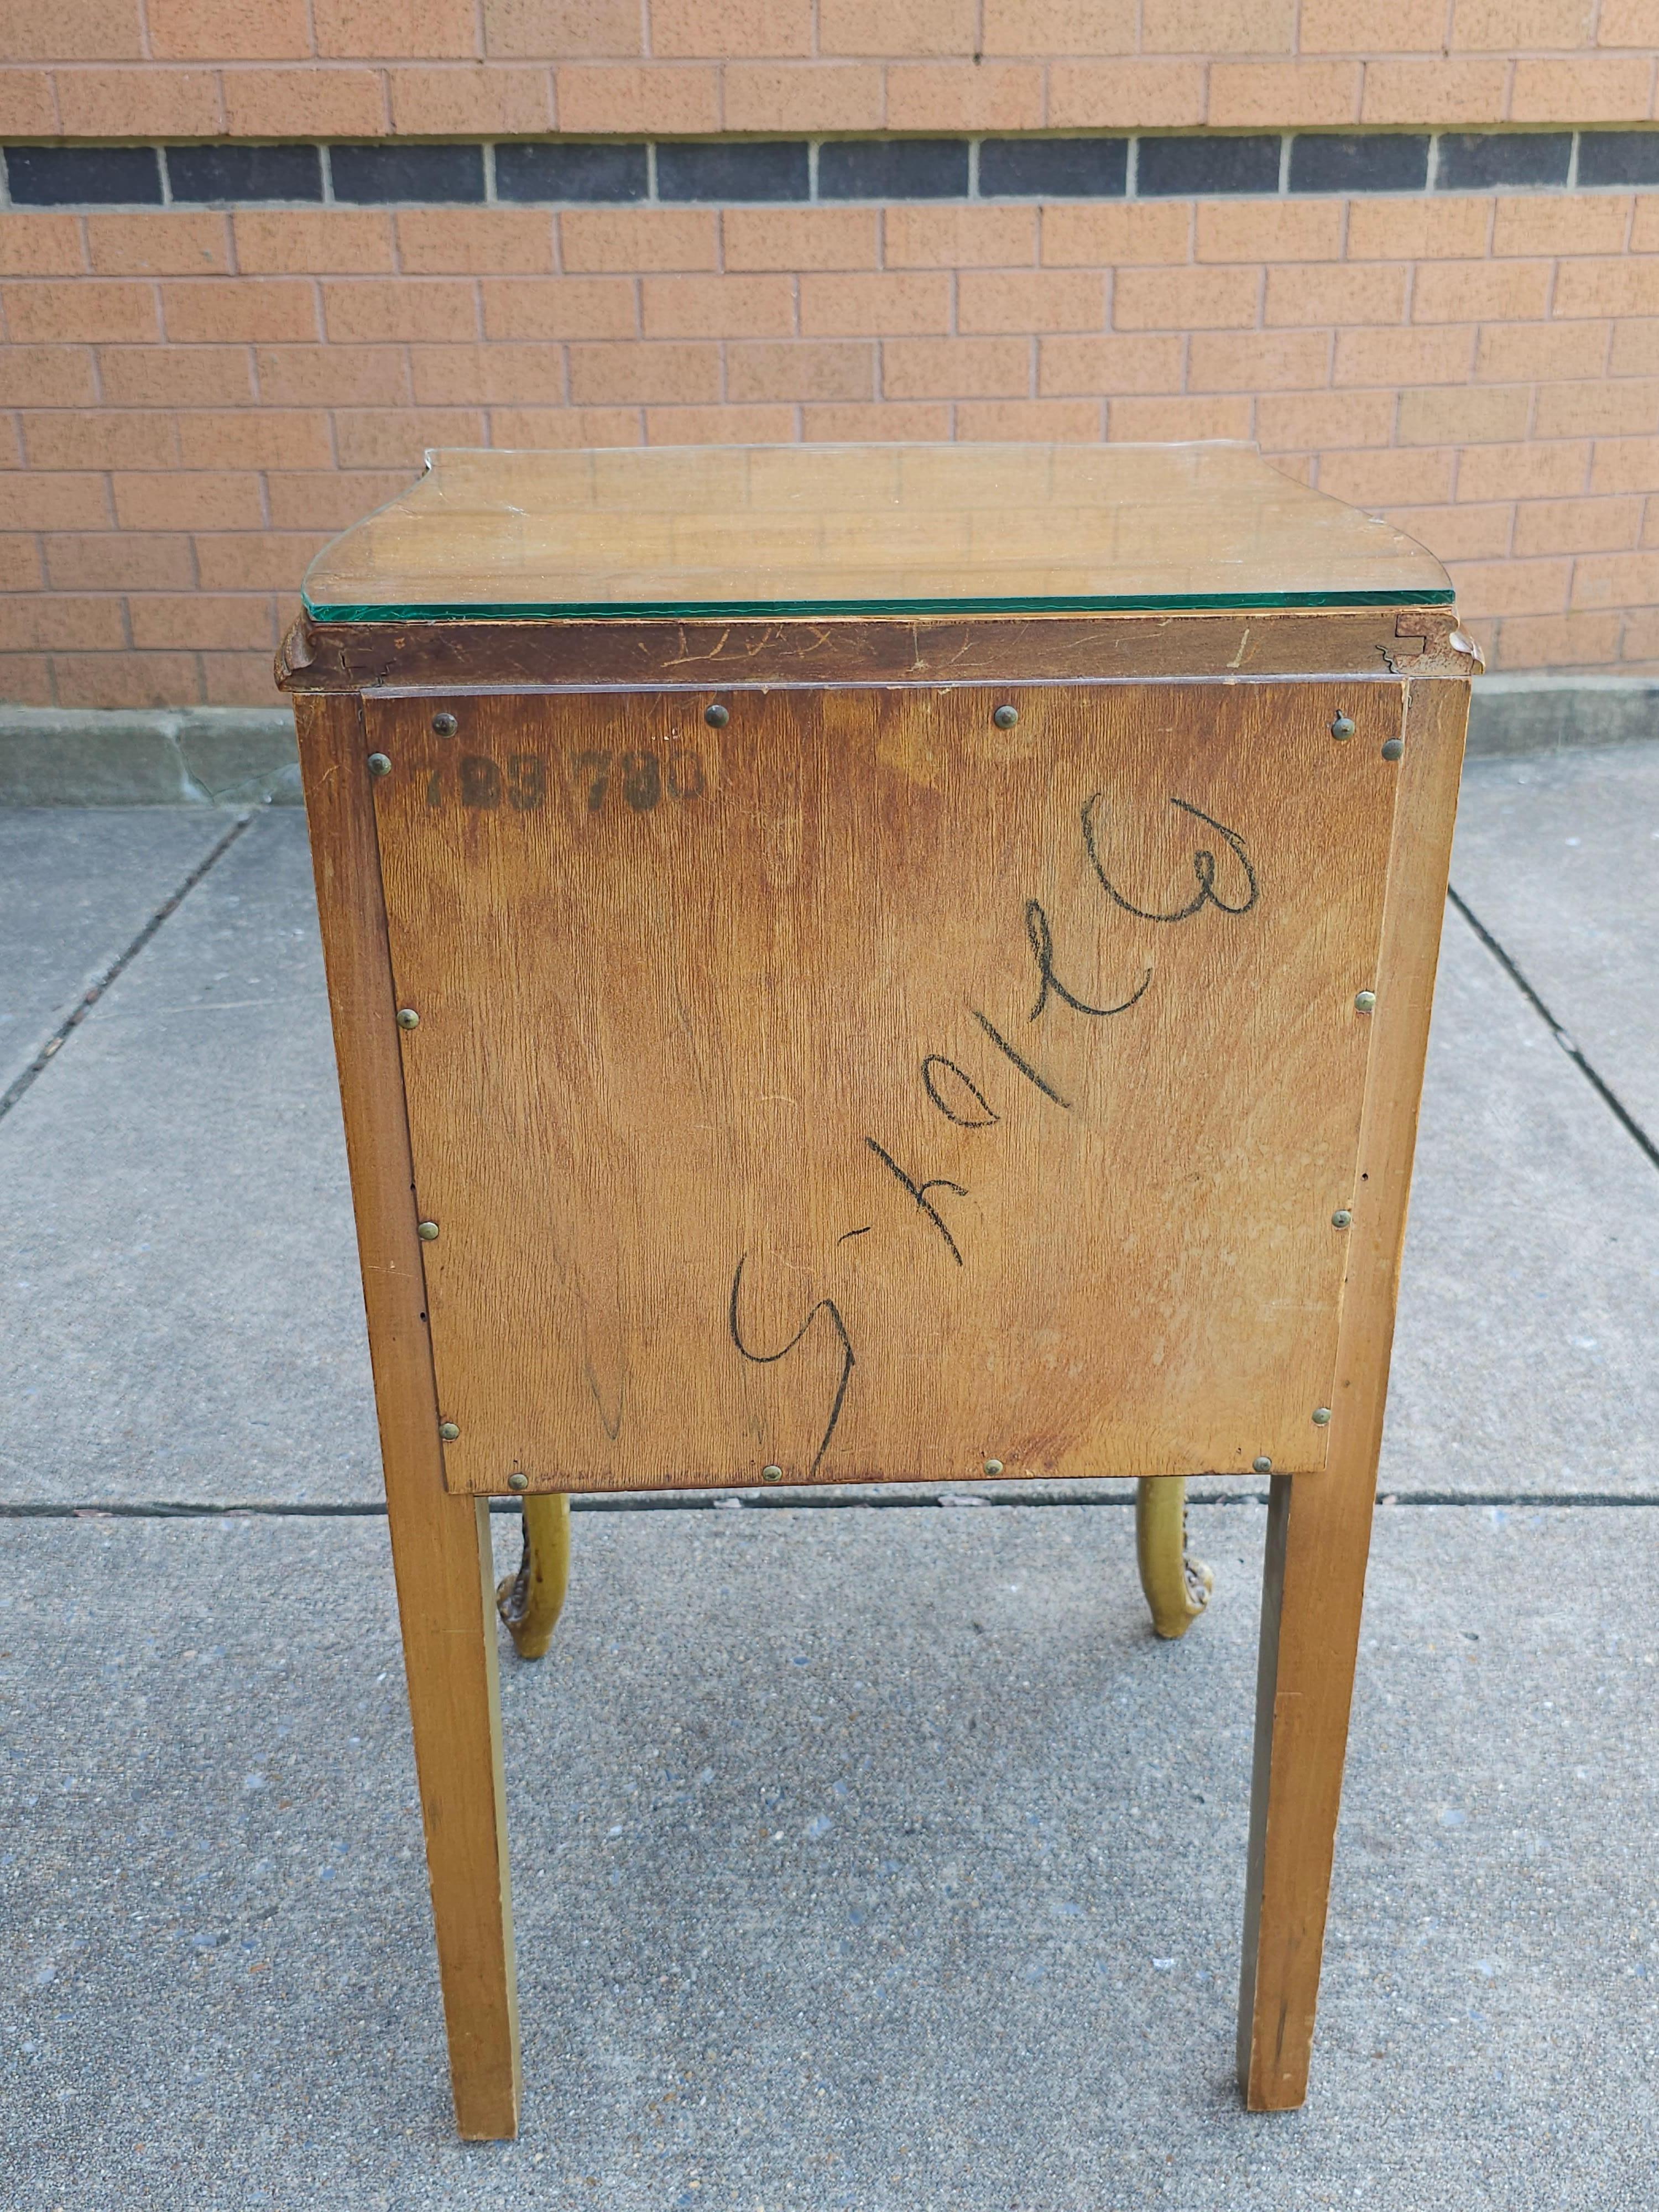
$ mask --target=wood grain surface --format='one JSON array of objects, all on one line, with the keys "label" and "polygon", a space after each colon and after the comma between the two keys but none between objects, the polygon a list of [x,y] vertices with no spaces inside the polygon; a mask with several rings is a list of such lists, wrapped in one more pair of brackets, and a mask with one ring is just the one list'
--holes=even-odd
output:
[{"label": "wood grain surface", "polygon": [[981,1473],[1137,1475],[1324,1466],[1348,1239],[1330,1217],[1352,1205],[1371,1021],[1353,1001],[1375,979],[1399,768],[1380,749],[1401,727],[1399,684],[1308,683],[745,692],[717,729],[684,693],[366,700],[365,740],[392,763],[374,789],[397,1000],[419,1018],[401,1036],[419,1212],[439,1233],[422,1246],[449,1486],[607,1489],[752,1482],[769,1464],[790,1481],[948,1479]]}]

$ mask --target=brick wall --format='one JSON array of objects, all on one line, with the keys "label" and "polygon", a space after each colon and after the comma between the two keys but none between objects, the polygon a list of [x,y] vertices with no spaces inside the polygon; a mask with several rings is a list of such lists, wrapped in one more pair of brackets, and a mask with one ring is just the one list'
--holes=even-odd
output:
[{"label": "brick wall", "polygon": [[[1382,53],[1347,0],[917,0],[902,10],[866,0],[61,0],[49,9],[5,0],[0,91],[9,196],[0,212],[0,697],[71,705],[265,702],[270,653],[315,546],[407,482],[424,447],[868,438],[1255,438],[1284,468],[1399,521],[1449,564],[1496,667],[1659,671],[1659,0],[1400,0]],[[242,139],[289,149],[276,189]],[[394,167],[349,150],[391,139]]]}]

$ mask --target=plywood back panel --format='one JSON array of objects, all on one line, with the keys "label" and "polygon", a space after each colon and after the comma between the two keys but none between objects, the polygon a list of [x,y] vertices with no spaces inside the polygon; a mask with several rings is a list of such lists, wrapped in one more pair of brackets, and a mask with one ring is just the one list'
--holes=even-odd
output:
[{"label": "plywood back panel", "polygon": [[419,1212],[440,1228],[423,1252],[451,1487],[627,1488],[754,1482],[769,1464],[795,1482],[969,1478],[995,1460],[1008,1474],[1139,1475],[1322,1466],[1346,1246],[1332,1213],[1364,1206],[1354,1165],[1371,1023],[1353,1001],[1373,984],[1398,769],[1380,750],[1401,726],[1400,686],[1304,682],[728,693],[730,722],[708,727],[697,696],[604,693],[367,701],[368,740],[392,761],[374,794],[398,997],[420,1018],[403,1040]]}]

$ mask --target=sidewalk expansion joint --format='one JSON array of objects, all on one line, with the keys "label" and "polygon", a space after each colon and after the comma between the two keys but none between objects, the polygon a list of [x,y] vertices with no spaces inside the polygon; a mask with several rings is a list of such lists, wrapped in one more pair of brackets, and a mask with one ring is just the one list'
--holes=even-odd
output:
[{"label": "sidewalk expansion joint", "polygon": [[119,956],[95,978],[33,1060],[0,1097],[0,1119],[17,1103],[59,1051],[64,1042],[185,899],[248,826],[252,816],[242,814],[154,913]]},{"label": "sidewalk expansion joint", "polygon": [[[1030,1494],[1013,1491],[1006,1495],[914,1494],[891,1497],[681,1495],[657,1492],[570,1495],[571,1510],[575,1512],[845,1510],[988,1507],[1029,1509],[1058,1506],[1133,1507],[1133,1493]],[[51,1520],[274,1518],[385,1518],[387,1509],[383,1502],[317,1503],[69,1502],[0,1500],[0,1520]],[[1659,1491],[1642,1492],[1424,1490],[1379,1492],[1376,1503],[1382,1509],[1442,1507],[1485,1510],[1617,1510],[1659,1507]],[[1267,1491],[1254,1489],[1188,1498],[1188,1510],[1267,1503]],[[491,1499],[492,1514],[517,1516],[519,1499]]]},{"label": "sidewalk expansion joint", "polygon": [[1448,899],[1488,951],[1492,955],[1552,1033],[1555,1042],[1601,1099],[1654,1167],[1659,1168],[1659,1147],[1554,1016],[1516,962],[1454,888],[1449,886]]}]

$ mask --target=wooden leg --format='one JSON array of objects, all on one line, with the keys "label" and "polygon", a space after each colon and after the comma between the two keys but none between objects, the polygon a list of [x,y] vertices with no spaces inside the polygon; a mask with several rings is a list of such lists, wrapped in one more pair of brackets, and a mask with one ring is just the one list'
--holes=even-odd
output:
[{"label": "wooden leg", "polygon": [[1452,686],[1431,683],[1407,686],[1402,783],[1398,795],[1355,1191],[1352,1199],[1348,1265],[1325,1471],[1272,1480],[1266,1559],[1238,2038],[1239,2083],[1250,2110],[1292,2109],[1305,2098],[1389,1370],[1395,1307],[1463,733],[1464,704]]},{"label": "wooden leg", "polygon": [[520,1562],[515,1573],[501,1579],[496,1589],[497,1610],[509,1630],[519,1657],[532,1661],[544,1656],[563,1605],[568,1587],[570,1548],[569,1499],[563,1493],[526,1495],[522,1504],[522,1545]]},{"label": "wooden leg", "polygon": [[457,2119],[464,2137],[506,2138],[517,2133],[520,2081],[499,1704],[495,1597],[487,1501],[446,1490],[400,1059],[400,1047],[363,736],[355,700],[302,697],[297,716],[354,1200]]},{"label": "wooden leg", "polygon": [[464,2138],[497,2139],[517,2134],[521,2084],[498,1680],[495,1605],[488,1499],[444,1495],[423,1512],[394,1505],[392,1534],[457,2124]]},{"label": "wooden leg", "polygon": [[1371,1481],[1339,1483],[1328,1475],[1273,1480],[1265,1568],[1238,2037],[1238,2079],[1249,2110],[1294,2109],[1306,2095],[1375,1486]]}]

